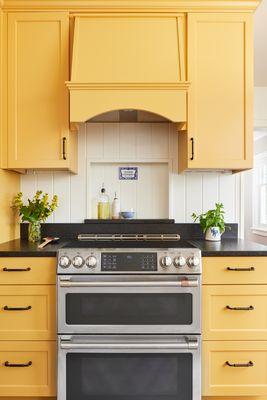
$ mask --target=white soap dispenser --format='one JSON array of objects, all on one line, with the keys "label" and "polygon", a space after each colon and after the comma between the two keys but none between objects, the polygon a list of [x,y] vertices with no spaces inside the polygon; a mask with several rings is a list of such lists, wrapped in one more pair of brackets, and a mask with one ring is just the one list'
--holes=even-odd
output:
[{"label": "white soap dispenser", "polygon": [[114,201],[113,199],[112,206],[112,219],[119,219],[120,217],[120,205],[119,200],[117,196],[117,194],[115,191]]}]

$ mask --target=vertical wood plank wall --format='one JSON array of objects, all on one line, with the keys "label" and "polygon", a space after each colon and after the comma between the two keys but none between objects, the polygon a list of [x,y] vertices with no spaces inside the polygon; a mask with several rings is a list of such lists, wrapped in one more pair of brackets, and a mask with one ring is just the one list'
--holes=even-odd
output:
[{"label": "vertical wood plank wall", "polygon": [[[170,123],[92,123],[82,124],[79,131],[79,148],[78,152],[79,168],[78,176],[65,172],[41,172],[29,171],[27,175],[21,176],[21,189],[26,197],[31,196],[38,188],[50,194],[58,194],[60,206],[48,222],[82,222],[85,217],[95,217],[95,206],[100,184],[104,181],[110,194],[117,190],[121,200],[122,208],[134,207],[137,212],[137,217],[172,217],[178,222],[192,222],[191,215],[193,211],[200,212],[213,207],[216,201],[223,201],[226,211],[226,221],[231,222],[240,222],[240,174],[231,174],[215,172],[177,174],[177,162],[178,134],[175,129],[175,125]],[[118,181],[118,166],[139,165],[139,181]]]}]

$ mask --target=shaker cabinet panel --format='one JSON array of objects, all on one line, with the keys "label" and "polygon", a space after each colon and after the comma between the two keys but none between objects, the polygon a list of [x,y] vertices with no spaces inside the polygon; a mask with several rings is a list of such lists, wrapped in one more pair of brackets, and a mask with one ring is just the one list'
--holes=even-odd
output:
[{"label": "shaker cabinet panel", "polygon": [[188,109],[188,132],[179,134],[179,157],[180,171],[187,169],[220,169],[239,170],[251,168],[253,160],[253,48],[252,14],[207,13],[188,14],[188,78],[190,82],[190,87]]},{"label": "shaker cabinet panel", "polygon": [[55,285],[4,285],[0,287],[0,340],[55,340],[56,334],[56,312],[55,308],[56,300],[56,290]]},{"label": "shaker cabinet panel", "polygon": [[237,396],[263,396],[266,400],[267,392],[267,341],[239,341],[241,342],[229,341],[220,342],[214,341],[204,341],[202,348],[203,353],[202,362],[202,369],[204,372],[202,376],[202,396],[230,396],[226,399],[233,399]]},{"label": "shaker cabinet panel", "polygon": [[203,266],[202,283],[205,285],[242,285],[267,284],[267,257],[202,257]]},{"label": "shaker cabinet panel", "polygon": [[202,331],[204,340],[267,340],[267,314],[266,310],[267,298],[267,285],[205,285],[203,288],[203,304]]},{"label": "shaker cabinet panel", "polygon": [[69,21],[67,13],[34,13],[12,13],[8,15],[8,158],[7,167],[16,169],[39,168],[68,169],[75,170],[72,152],[76,150],[69,129],[69,118],[68,91],[65,84],[69,77]]},{"label": "shaker cabinet panel", "polygon": [[20,398],[28,399],[34,396],[56,396],[56,341],[0,341],[0,374],[1,378],[0,385],[0,396],[24,396]]}]

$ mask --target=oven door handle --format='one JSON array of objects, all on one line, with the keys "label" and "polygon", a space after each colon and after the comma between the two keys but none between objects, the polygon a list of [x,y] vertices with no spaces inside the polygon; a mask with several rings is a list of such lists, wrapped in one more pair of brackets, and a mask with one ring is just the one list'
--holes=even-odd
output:
[{"label": "oven door handle", "polygon": [[198,350],[198,341],[186,341],[183,343],[123,343],[74,343],[61,341],[60,346],[61,349],[67,349],[72,350],[76,349],[99,350],[159,350],[179,350],[183,349],[190,350]]},{"label": "oven door handle", "polygon": [[179,281],[122,281],[92,281],[72,281],[68,280],[60,279],[59,284],[60,282],[60,287],[171,287],[175,288],[180,287],[198,287],[198,279],[183,279]]}]

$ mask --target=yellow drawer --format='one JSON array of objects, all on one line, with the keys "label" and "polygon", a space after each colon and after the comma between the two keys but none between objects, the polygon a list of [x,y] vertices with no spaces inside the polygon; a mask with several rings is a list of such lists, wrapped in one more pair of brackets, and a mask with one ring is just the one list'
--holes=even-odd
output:
[{"label": "yellow drawer", "polygon": [[23,285],[28,284],[56,284],[56,257],[50,257],[49,258],[43,257],[7,257],[5,258],[0,258],[0,284],[9,284],[7,285],[19,284]]},{"label": "yellow drawer", "polygon": [[267,284],[267,257],[203,257],[203,275],[202,280],[203,284]]},{"label": "yellow drawer", "polygon": [[[48,342],[44,341],[28,342],[30,341],[0,341],[0,396],[55,396],[56,392],[56,385],[55,381],[56,375],[55,371],[56,361],[56,342],[52,341]],[[22,367],[16,366],[5,366],[12,364],[22,364],[27,366]]]},{"label": "yellow drawer", "polygon": [[[267,342],[231,342],[204,341],[202,348],[202,396],[263,396],[267,395]],[[244,365],[242,366],[234,367],[233,364]]]},{"label": "yellow drawer", "polygon": [[250,285],[212,286],[204,286],[202,291],[203,297],[202,310],[203,314],[202,321],[202,326],[203,338],[206,340],[267,340],[267,285]]},{"label": "yellow drawer", "polygon": [[54,285],[10,286],[0,286],[0,340],[55,340],[56,299],[55,294],[56,289]]}]

